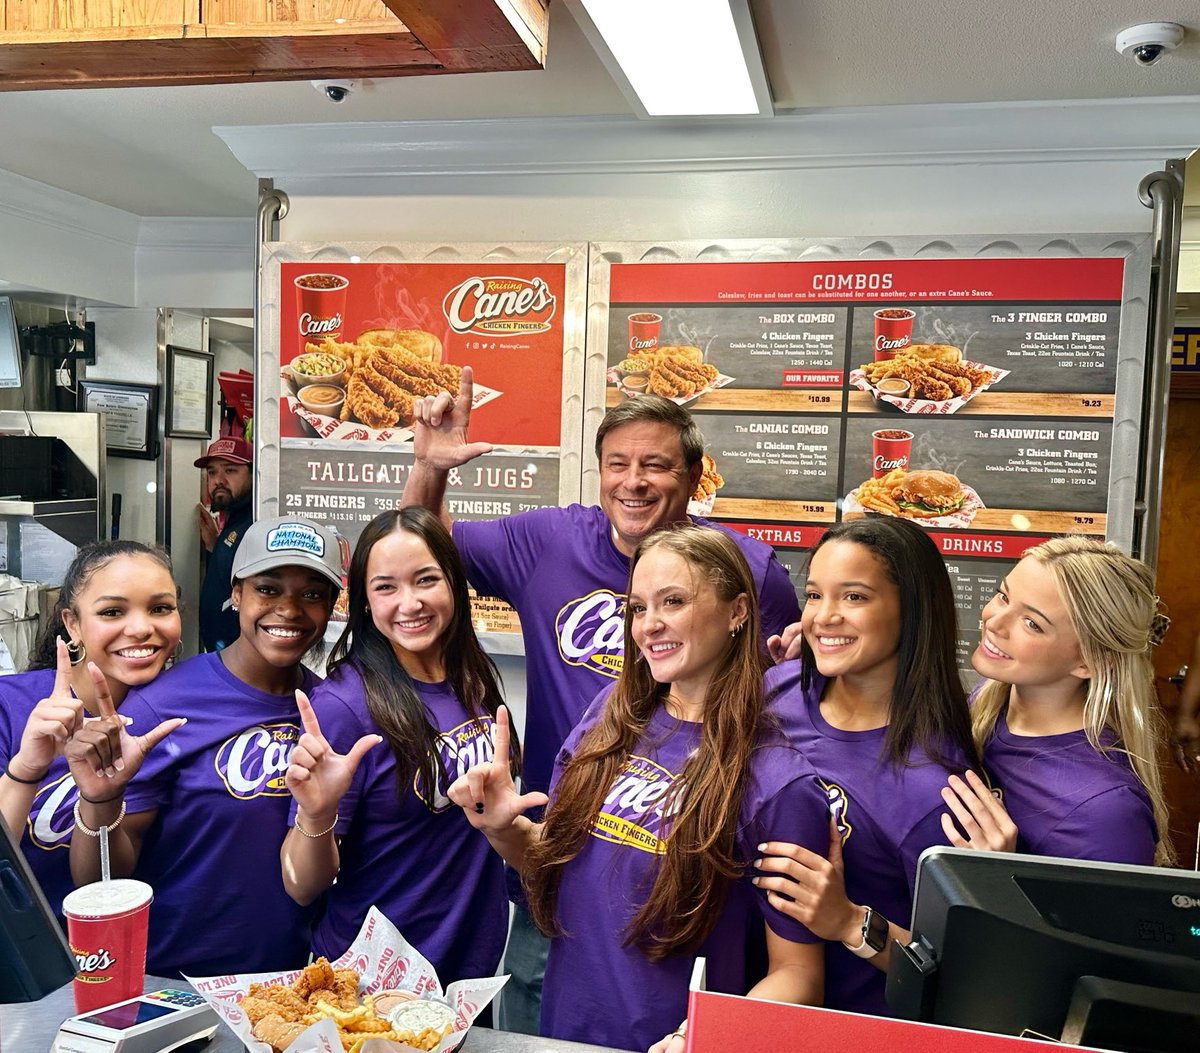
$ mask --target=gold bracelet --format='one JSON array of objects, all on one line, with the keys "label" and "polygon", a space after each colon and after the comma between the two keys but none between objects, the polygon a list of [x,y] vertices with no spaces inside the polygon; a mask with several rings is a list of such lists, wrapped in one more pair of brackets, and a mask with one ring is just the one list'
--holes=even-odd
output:
[{"label": "gold bracelet", "polygon": [[300,824],[298,814],[294,822],[294,826],[297,831],[304,836],[311,839],[319,839],[331,833],[335,828],[339,819],[339,814],[335,811],[335,816],[333,821],[327,829],[318,833],[312,833],[304,829]]},{"label": "gold bracelet", "polygon": [[106,827],[103,826],[97,829],[91,829],[83,822],[80,812],[81,801],[77,799],[74,806],[73,812],[76,827],[89,837],[99,837],[102,830],[106,830],[110,833],[120,825],[126,814],[126,802],[122,800],[118,814],[115,820]]}]

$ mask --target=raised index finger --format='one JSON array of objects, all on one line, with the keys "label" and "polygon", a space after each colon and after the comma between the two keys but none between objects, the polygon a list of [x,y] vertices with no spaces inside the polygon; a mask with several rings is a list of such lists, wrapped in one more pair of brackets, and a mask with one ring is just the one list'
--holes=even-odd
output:
[{"label": "raised index finger", "polygon": [[506,706],[500,705],[497,710],[495,721],[494,740],[494,750],[493,763],[507,770],[509,766],[509,746],[510,732],[508,711]]},{"label": "raised index finger", "polygon": [[94,703],[96,714],[101,717],[116,717],[116,709],[105,676],[95,663],[89,661],[86,668],[93,682]]},{"label": "raised index finger", "polygon": [[305,732],[317,738],[321,738],[321,728],[317,717],[309,699],[303,690],[296,689],[295,694],[297,705]]},{"label": "raised index finger", "polygon": [[461,370],[458,395],[455,400],[455,409],[457,413],[469,418],[473,396],[473,370],[471,366],[463,366]]},{"label": "raised index finger", "polygon": [[56,669],[52,692],[52,697],[68,700],[72,699],[71,682],[72,668],[68,649],[65,641],[60,636],[56,641]]}]

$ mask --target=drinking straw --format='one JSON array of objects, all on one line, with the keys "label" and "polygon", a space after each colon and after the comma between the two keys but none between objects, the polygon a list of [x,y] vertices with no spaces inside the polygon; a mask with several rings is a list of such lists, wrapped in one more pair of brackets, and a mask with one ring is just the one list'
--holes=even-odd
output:
[{"label": "drinking straw", "polygon": [[111,873],[109,849],[109,827],[101,823],[99,831],[100,865],[102,882],[109,882],[111,879]]}]

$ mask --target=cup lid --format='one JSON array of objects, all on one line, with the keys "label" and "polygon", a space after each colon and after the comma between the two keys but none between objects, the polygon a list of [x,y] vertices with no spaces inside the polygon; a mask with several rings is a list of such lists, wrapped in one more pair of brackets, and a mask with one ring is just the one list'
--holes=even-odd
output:
[{"label": "cup lid", "polygon": [[101,917],[120,914],[135,910],[153,900],[153,888],[144,882],[133,879],[114,879],[107,882],[95,882],[79,887],[67,895],[63,901],[63,912],[78,918]]}]

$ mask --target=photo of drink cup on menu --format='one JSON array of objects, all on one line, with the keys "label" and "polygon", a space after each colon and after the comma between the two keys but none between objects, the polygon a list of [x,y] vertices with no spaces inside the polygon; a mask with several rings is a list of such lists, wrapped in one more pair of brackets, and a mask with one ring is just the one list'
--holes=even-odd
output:
[{"label": "photo of drink cup on menu", "polygon": [[[625,355],[614,363],[611,358],[607,378],[623,398],[635,398],[647,393],[667,398],[681,405],[690,403],[706,393],[731,382],[733,378],[723,375],[714,363],[707,361],[704,349],[691,343],[663,343],[663,314],[647,311],[637,311],[627,315],[628,338],[624,347]],[[675,340],[687,339],[680,334]]]},{"label": "photo of drink cup on menu", "polygon": [[976,512],[985,505],[972,487],[963,484],[956,475],[939,469],[912,467],[914,433],[904,429],[885,428],[871,432],[871,475],[848,494],[843,502],[843,514],[847,519],[864,515],[886,515],[910,519],[922,526],[933,528],[961,528],[969,526]]}]

